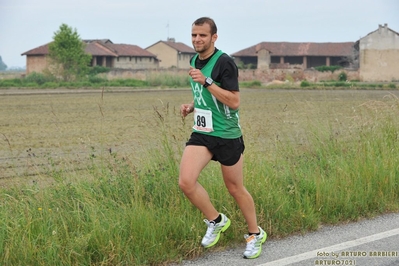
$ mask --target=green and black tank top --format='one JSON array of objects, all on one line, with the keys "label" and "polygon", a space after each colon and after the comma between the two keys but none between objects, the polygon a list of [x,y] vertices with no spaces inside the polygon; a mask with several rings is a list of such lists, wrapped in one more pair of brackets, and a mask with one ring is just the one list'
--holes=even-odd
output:
[{"label": "green and black tank top", "polygon": [[[194,100],[194,119],[193,132],[205,134],[226,139],[233,139],[238,138],[242,135],[241,128],[239,124],[239,113],[238,109],[234,110],[217,100],[202,84],[195,82],[191,79],[190,81]],[[205,77],[211,77],[212,72],[215,65],[220,56],[224,53],[219,49],[210,59],[201,70]],[[198,56],[197,53],[191,61],[191,65],[195,68],[195,62]],[[213,81],[219,86],[220,86],[220,83]]]}]

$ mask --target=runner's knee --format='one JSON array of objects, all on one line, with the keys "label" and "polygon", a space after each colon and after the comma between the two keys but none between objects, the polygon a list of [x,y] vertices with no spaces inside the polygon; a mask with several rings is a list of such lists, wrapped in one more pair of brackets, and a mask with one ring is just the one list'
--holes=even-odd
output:
[{"label": "runner's knee", "polygon": [[191,181],[185,178],[179,177],[179,186],[182,191],[186,194],[191,192],[195,187],[195,182],[191,182]]}]

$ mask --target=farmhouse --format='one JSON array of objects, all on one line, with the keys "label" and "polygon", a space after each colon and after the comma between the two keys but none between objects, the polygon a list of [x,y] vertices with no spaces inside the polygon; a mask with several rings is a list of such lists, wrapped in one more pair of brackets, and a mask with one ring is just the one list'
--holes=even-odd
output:
[{"label": "farmhouse", "polygon": [[338,65],[350,70],[353,77],[362,81],[391,82],[399,81],[399,33],[389,28],[387,24],[379,25],[377,30],[371,32],[364,37],[355,42],[327,43],[303,43],[281,42],[263,42],[232,54],[237,65],[246,68],[252,68],[272,77],[272,70],[286,71],[286,73],[296,73],[300,72],[310,74],[309,70],[318,66],[327,66]]},{"label": "farmhouse", "polygon": [[355,46],[359,51],[359,76],[362,81],[385,81],[389,82],[394,81],[399,81],[399,33],[389,28],[387,24],[379,25],[378,29],[370,33],[356,42]]},{"label": "farmhouse", "polygon": [[305,43],[283,42],[263,42],[232,54],[231,56],[234,57],[237,65],[248,65],[258,69],[287,69],[291,68],[306,69],[319,66],[323,66],[338,65],[346,67],[350,66],[354,55],[354,42],[332,43]]},{"label": "farmhouse", "polygon": [[[110,39],[105,39],[101,40],[82,40],[86,43],[85,52],[92,55],[91,66],[101,66],[120,69],[151,69],[158,68],[159,63],[157,57],[150,52],[135,45],[123,44],[114,44]],[[34,72],[41,72],[48,67],[49,61],[48,62],[49,46],[50,42],[46,44],[38,47],[21,54],[27,56],[26,64],[27,74]]]},{"label": "farmhouse", "polygon": [[[262,42],[232,54],[231,55],[241,70],[240,76],[244,78],[244,69],[256,69],[255,74],[245,77],[249,79],[272,80],[276,79],[283,80],[286,75],[295,76],[295,80],[307,79],[316,80],[325,78],[318,75],[317,71],[312,71],[317,66],[341,66],[351,73],[351,78],[363,81],[384,81],[388,82],[399,81],[399,33],[389,28],[387,24],[379,25],[377,30],[371,32],[364,37],[355,42],[329,42],[323,43],[301,42]],[[108,67],[114,69],[116,77],[124,72],[135,70],[161,69],[166,70],[173,69],[184,70],[189,68],[189,60],[195,53],[194,49],[181,42],[177,42],[172,38],[168,38],[167,41],[159,41],[144,49],[135,45],[123,44],[114,44],[110,39],[94,40],[82,40],[86,43],[85,52],[92,55],[91,65]],[[41,72],[48,67],[48,43],[21,54],[27,56],[27,74],[34,72]]]},{"label": "farmhouse", "polygon": [[159,61],[159,67],[164,69],[169,68],[188,69],[190,64],[189,62],[191,57],[195,55],[195,50],[191,47],[190,47],[183,43],[179,42],[175,42],[175,38],[168,38],[168,41],[160,41],[146,48],[145,49],[153,54],[155,54]]}]

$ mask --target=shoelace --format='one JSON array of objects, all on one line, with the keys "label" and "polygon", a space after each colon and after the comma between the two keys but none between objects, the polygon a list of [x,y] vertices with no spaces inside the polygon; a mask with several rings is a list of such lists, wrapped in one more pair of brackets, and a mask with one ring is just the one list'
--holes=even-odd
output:
[{"label": "shoelace", "polygon": [[255,248],[256,240],[256,236],[254,235],[247,235],[246,239],[247,243],[246,250],[250,251],[254,249]]},{"label": "shoelace", "polygon": [[207,236],[205,237],[211,237],[213,234],[215,227],[215,223],[213,222],[207,221],[209,220],[204,220],[208,227],[205,235]]}]

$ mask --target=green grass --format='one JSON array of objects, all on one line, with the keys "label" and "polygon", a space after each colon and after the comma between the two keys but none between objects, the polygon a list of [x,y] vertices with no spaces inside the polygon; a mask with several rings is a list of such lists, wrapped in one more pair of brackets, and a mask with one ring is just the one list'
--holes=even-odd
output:
[{"label": "green grass", "polygon": [[81,80],[70,82],[64,82],[56,79],[53,76],[34,72],[24,77],[13,77],[6,79],[0,79],[0,88],[40,88],[44,89],[49,88],[53,89],[58,88],[80,88],[84,87],[89,88],[117,87],[136,88],[143,88],[141,87],[150,88],[156,87],[171,88],[180,88],[184,87],[186,88],[190,86],[188,74],[186,72],[169,74],[156,71],[145,72],[145,76],[141,79],[125,78],[111,79],[109,80],[100,74],[101,75],[91,75]]},{"label": "green grass", "polygon": [[[23,88],[49,89],[66,88],[72,89],[77,88],[86,88],[97,89],[121,87],[133,89],[138,88],[187,88],[191,86],[187,72],[178,70],[169,72],[157,71],[151,71],[145,72],[141,78],[117,78],[108,80],[102,73],[110,69],[98,67],[98,69],[92,69],[93,73],[81,80],[72,82],[66,82],[60,81],[51,75],[33,72],[25,77],[17,77],[11,74],[0,80],[0,89]],[[291,76],[287,74],[283,83],[275,83],[271,82],[267,84],[258,80],[240,81],[240,88],[257,88],[280,89],[324,89],[329,90],[346,88],[349,89],[378,89],[395,90],[399,87],[394,81],[388,84],[382,83],[373,83],[367,82],[361,83],[355,80],[348,81],[345,72],[341,72],[339,80],[329,80],[317,82],[311,82],[303,79],[300,83],[295,82]],[[322,66],[317,70],[322,72],[327,71],[333,71],[339,69],[339,66]]]},{"label": "green grass", "polygon": [[[183,195],[177,184],[179,159],[190,131],[191,120],[181,120],[178,114],[179,103],[192,100],[189,92],[157,92],[125,94],[42,96],[11,96],[3,103],[0,118],[3,140],[2,156],[26,159],[23,166],[15,162],[14,167],[26,167],[26,171],[6,178],[7,182],[2,182],[0,199],[0,264],[9,265],[158,265],[198,256],[205,252],[199,245],[205,230],[202,216]],[[336,224],[399,210],[399,102],[397,96],[383,92],[353,91],[274,91],[250,89],[242,91],[241,118],[246,146],[244,169],[246,187],[254,198],[258,212],[259,224],[267,231],[270,238],[281,237],[300,232],[315,230],[322,224]],[[211,162],[201,175],[200,182],[205,186],[217,208],[231,217],[232,225],[220,241],[220,248],[240,243],[247,228],[238,207],[224,188],[218,164]],[[65,154],[52,155],[40,152],[40,147],[47,152],[61,149]],[[23,112],[27,117],[22,121],[17,120]],[[127,142],[131,143],[126,150],[120,147]],[[115,151],[107,151],[111,145]],[[54,140],[52,134],[58,134]]]}]

